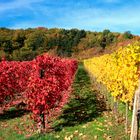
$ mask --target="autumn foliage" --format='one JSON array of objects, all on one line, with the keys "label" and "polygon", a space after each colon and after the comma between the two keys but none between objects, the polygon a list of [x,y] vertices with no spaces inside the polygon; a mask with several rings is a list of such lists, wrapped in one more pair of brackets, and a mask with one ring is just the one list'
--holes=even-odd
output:
[{"label": "autumn foliage", "polygon": [[25,61],[21,62],[17,61],[6,61],[4,60],[0,62],[0,111],[2,112],[10,107],[14,105],[16,105],[22,102],[26,105],[26,109],[31,111],[32,113],[32,117],[38,125],[39,124],[45,129],[47,125],[47,119],[51,116],[58,114],[61,112],[62,108],[67,102],[69,98],[71,91],[71,85],[73,81],[74,75],[76,71],[77,67],[77,62],[74,60],[60,59],[62,58],[48,56],[46,53],[45,55],[41,55],[35,58],[34,60],[30,61]]}]

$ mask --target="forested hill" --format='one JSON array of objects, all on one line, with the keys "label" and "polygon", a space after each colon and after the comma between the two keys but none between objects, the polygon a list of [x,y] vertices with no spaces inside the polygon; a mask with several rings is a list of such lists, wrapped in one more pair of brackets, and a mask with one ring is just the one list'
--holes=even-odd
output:
[{"label": "forested hill", "polygon": [[57,55],[63,57],[74,57],[80,59],[78,58],[90,57],[90,55],[93,55],[103,51],[110,50],[111,50],[110,46],[117,46],[119,43],[124,42],[128,43],[134,40],[137,40],[139,37],[132,35],[129,31],[122,33],[124,34],[109,32],[111,31],[107,29],[102,32],[93,32],[82,30],[74,29],[70,29],[70,30],[54,28],[50,29],[42,27],[38,27],[38,28],[18,29],[14,30],[5,28],[0,28],[0,59],[4,56],[9,60],[30,60],[34,58],[37,55],[47,52],[53,55]]}]

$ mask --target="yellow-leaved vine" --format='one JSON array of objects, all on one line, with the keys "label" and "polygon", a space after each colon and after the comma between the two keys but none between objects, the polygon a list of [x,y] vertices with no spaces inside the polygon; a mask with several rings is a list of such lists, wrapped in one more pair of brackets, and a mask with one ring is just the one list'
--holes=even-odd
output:
[{"label": "yellow-leaved vine", "polygon": [[96,76],[97,81],[103,83],[114,98],[121,101],[126,103],[127,102],[132,103],[134,94],[136,89],[138,85],[138,80],[140,72],[139,70],[140,60],[140,46],[138,42],[133,44],[125,47],[121,47],[115,52],[111,54],[106,54],[102,56],[96,57],[92,57],[94,58],[84,60],[84,65],[85,67],[91,75],[92,74],[95,78]]}]

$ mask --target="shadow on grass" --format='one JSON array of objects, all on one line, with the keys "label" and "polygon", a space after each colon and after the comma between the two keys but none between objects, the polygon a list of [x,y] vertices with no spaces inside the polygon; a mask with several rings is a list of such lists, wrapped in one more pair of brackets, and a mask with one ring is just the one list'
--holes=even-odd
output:
[{"label": "shadow on grass", "polygon": [[[94,91],[92,89],[92,85],[90,81],[90,79],[87,73],[84,69],[82,64],[80,64],[78,69],[73,86],[73,92],[71,96],[71,98],[68,104],[64,107],[62,115],[54,122],[53,129],[55,131],[61,131],[63,128],[68,127],[73,127],[77,125],[82,124],[89,122],[93,120],[101,115],[103,111],[106,111],[106,105],[104,100],[101,100],[97,99],[98,94]],[[30,138],[29,140],[37,139],[46,140],[44,139],[51,140],[56,140],[56,138],[52,135],[47,134],[43,136],[41,136],[37,135]]]},{"label": "shadow on grass", "polygon": [[14,109],[7,111],[6,111],[2,114],[0,116],[0,121],[12,119],[20,117],[28,113],[29,113],[29,111],[22,109],[15,109],[14,107]]},{"label": "shadow on grass", "polygon": [[73,92],[73,96],[70,101],[64,109],[63,113],[59,118],[59,120],[62,120],[62,122],[58,124],[54,127],[55,131],[62,131],[60,130],[64,127],[73,126],[85,123],[91,121],[96,118],[100,116],[102,112],[106,110],[106,106],[104,101],[102,100],[99,102],[96,98],[96,93],[92,90],[89,76],[88,75],[82,66],[80,66],[76,75],[75,81],[73,85],[74,90]]}]

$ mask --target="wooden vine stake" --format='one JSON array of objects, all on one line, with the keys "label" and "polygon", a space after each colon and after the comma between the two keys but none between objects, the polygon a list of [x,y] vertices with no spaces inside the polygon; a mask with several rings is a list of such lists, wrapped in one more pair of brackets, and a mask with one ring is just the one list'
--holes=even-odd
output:
[{"label": "wooden vine stake", "polygon": [[118,101],[115,100],[117,99],[114,99],[113,112],[115,115],[115,119],[118,120]]},{"label": "wooden vine stake", "polygon": [[138,140],[138,119],[139,113],[138,115],[140,108],[140,80],[139,78],[139,83],[138,88],[135,93],[134,99],[133,110],[132,120],[131,127],[131,133],[130,140]]},{"label": "wooden vine stake", "polygon": [[125,125],[125,129],[127,135],[128,133],[128,102],[126,102],[126,114]]}]

